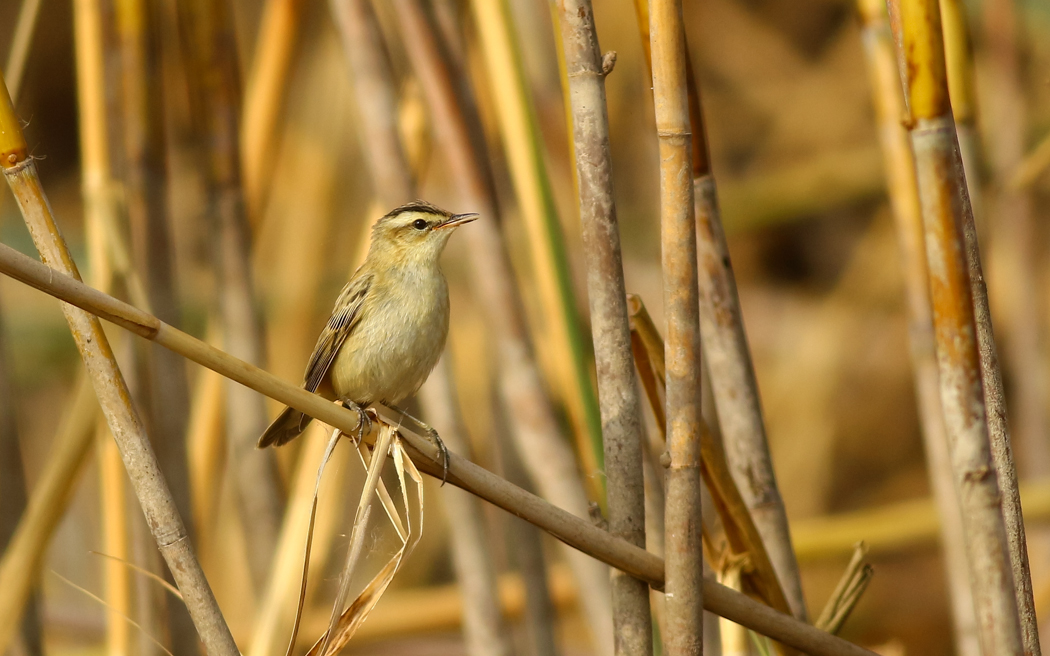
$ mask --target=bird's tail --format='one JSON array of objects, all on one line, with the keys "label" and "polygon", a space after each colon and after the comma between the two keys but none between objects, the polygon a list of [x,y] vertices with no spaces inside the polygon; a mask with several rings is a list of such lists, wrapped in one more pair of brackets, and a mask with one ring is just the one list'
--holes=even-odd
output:
[{"label": "bird's tail", "polygon": [[280,446],[292,440],[300,434],[310,422],[312,418],[288,406],[270,425],[258,440],[258,448],[265,448],[269,446]]}]

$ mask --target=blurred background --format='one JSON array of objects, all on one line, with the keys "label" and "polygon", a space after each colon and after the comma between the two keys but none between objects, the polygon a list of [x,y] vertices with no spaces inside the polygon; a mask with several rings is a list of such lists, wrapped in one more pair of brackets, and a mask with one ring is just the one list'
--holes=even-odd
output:
[{"label": "blurred background", "polygon": [[[692,61],[699,82],[724,219],[781,491],[792,523],[807,602],[815,615],[837,583],[855,540],[867,539],[876,575],[841,635],[885,654],[953,654],[950,605],[926,469],[909,355],[902,276],[856,6],[845,0],[686,0],[685,16]],[[254,196],[248,197],[253,291],[263,327],[260,363],[283,379],[297,383],[335,297],[363,255],[368,227],[387,210],[371,174],[351,72],[328,2],[222,0],[232,12],[239,89],[228,89],[245,134],[247,108],[268,34],[286,44],[287,73],[270,103],[272,128],[252,163],[264,162]],[[980,138],[986,154],[978,222],[1024,497],[1037,610],[1044,620],[1050,612],[1050,476],[1047,217],[1050,213],[1050,174],[1037,177],[1022,191],[1028,219],[1021,227],[997,209],[1022,158],[1050,134],[1050,4],[1034,0],[966,2],[974,49]],[[191,47],[175,0],[155,0],[168,183],[165,191],[176,317],[184,330],[221,345],[215,321],[224,285],[214,266],[220,227],[207,219],[212,169],[184,50]],[[651,89],[632,0],[602,0],[594,5],[601,48],[618,54],[607,84],[615,194],[628,291],[638,294],[662,328],[657,146]],[[74,8],[80,1],[42,0],[16,107],[55,212],[85,279],[99,285],[99,265],[85,218],[84,123],[79,100]],[[253,537],[241,518],[224,436],[236,428],[219,383],[187,363],[186,439],[197,541],[204,567],[243,651],[258,632],[267,583],[252,572]],[[33,490],[74,399],[80,361],[56,300],[0,277],[3,347],[9,396],[27,487]],[[107,573],[104,507],[105,430],[100,428],[69,491],[68,506],[48,546],[34,601],[49,654],[93,654],[107,651],[107,608],[53,574],[102,597]],[[465,654],[442,490],[428,478],[423,540],[348,650],[354,654]],[[436,15],[449,19],[464,77],[476,101],[501,211],[501,225],[541,368],[569,445],[576,430],[558,384],[560,352],[551,344],[526,227],[513,186],[474,14],[468,0],[433,0]],[[543,0],[508,1],[569,263],[579,316],[586,322],[588,298],[552,11]],[[461,230],[448,246],[443,266],[452,286],[452,327],[447,350],[467,434],[479,464],[504,472],[494,435],[506,425],[492,401],[496,387],[495,345],[470,276],[468,242]],[[398,122],[421,197],[458,213],[476,210],[464,202],[390,6],[374,4],[396,82]],[[360,483],[360,472],[344,457],[331,478],[329,551],[307,605],[305,642],[323,630]],[[107,109],[111,193],[121,205],[126,168],[116,1],[102,0],[101,102]],[[558,649],[565,654],[597,654],[572,583],[555,575],[551,587]],[[493,561],[500,574],[519,570],[509,515],[485,507]],[[124,491],[128,560],[151,570],[159,565],[133,496]],[[0,242],[37,256],[7,187],[0,191]],[[532,654],[523,618],[523,591],[508,578],[505,593],[516,653]],[[280,501],[294,493],[300,446],[276,455],[276,491]],[[0,56],[9,52],[24,0],[0,2]],[[135,341],[106,326],[135,386]],[[156,584],[131,575],[133,608],[156,596]],[[563,572],[563,553],[544,537],[548,571]],[[131,653],[157,649],[131,628]],[[583,464],[578,469],[592,496],[599,473]],[[145,628],[166,642],[156,611]],[[287,629],[278,622],[277,650],[282,651]]]}]

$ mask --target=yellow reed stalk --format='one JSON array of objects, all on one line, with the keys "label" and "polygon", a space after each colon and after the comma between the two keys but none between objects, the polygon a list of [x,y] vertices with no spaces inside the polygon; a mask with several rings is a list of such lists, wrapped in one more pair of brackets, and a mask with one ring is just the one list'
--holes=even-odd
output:
[{"label": "yellow reed stalk", "polygon": [[43,0],[23,0],[12,38],[8,58],[3,72],[8,84],[9,91],[13,101],[17,102],[33,35]]},{"label": "yellow reed stalk", "polygon": [[100,416],[97,421],[97,450],[101,491],[103,547],[103,553],[113,558],[103,561],[106,605],[112,612],[107,613],[106,636],[107,653],[111,656],[125,656],[129,653],[130,639],[130,626],[122,617],[131,617],[130,588],[130,571],[126,563],[129,559],[129,536],[127,520],[127,502],[124,481],[124,473],[119,452],[104,420]]},{"label": "yellow reed stalk", "polygon": [[[277,378],[164,323],[154,317],[0,243],[0,272],[168,348],[237,382],[352,435],[357,431],[358,414]],[[664,586],[663,560],[520,488],[451,452],[448,459],[447,482],[470,492],[538,526],[568,546],[659,588]],[[813,656],[871,656],[875,653],[821,631],[708,579],[704,584],[706,609]],[[440,450],[421,428],[415,428],[400,414],[381,405],[372,407],[382,422],[400,426],[399,431],[407,452],[420,471],[435,477],[443,477],[445,461]],[[3,127],[8,124],[0,120],[0,150],[9,145]],[[194,587],[180,585],[184,595]],[[188,605],[196,600],[186,597]]]},{"label": "yellow reed stalk", "polygon": [[[553,334],[558,382],[567,406],[577,440],[577,449],[584,472],[594,472],[604,469],[601,420],[591,376],[588,354],[577,313],[568,258],[543,155],[542,141],[521,61],[520,49],[505,0],[475,0],[471,4],[483,50],[485,66],[496,107],[496,116],[519,206],[529,239],[532,267],[546,325]],[[600,476],[587,476],[598,488],[594,496],[603,503],[605,496]]]},{"label": "yellow reed stalk", "polygon": [[222,376],[207,370],[200,373],[191,405],[187,431],[187,446],[189,474],[195,524],[198,530],[198,540],[202,546],[209,544],[217,514],[226,447],[224,442],[223,419],[224,396]]}]

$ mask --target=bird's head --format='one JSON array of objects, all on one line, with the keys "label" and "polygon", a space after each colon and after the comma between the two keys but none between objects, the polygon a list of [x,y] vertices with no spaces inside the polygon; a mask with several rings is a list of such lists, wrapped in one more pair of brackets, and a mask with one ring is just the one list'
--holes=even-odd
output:
[{"label": "bird's head", "polygon": [[478,218],[477,213],[453,214],[424,201],[415,201],[396,208],[381,218],[373,227],[369,258],[381,254],[384,260],[400,262],[412,261],[435,264],[455,228]]}]

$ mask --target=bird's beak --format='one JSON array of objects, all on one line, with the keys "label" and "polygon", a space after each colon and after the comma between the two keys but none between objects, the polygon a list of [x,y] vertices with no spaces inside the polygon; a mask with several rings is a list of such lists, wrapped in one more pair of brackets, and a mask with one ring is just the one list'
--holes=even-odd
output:
[{"label": "bird's beak", "polygon": [[451,217],[435,226],[434,230],[456,227],[473,221],[479,218],[479,214],[475,213],[454,214]]}]

